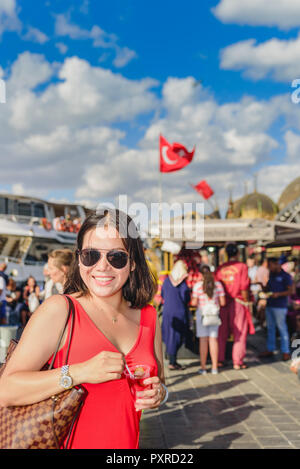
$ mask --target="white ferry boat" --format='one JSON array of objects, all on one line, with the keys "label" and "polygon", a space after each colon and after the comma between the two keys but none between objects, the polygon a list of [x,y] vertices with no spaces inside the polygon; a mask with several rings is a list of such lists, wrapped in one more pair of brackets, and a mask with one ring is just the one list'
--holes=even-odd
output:
[{"label": "white ferry boat", "polygon": [[52,203],[37,198],[7,194],[0,194],[0,261],[7,264],[6,274],[12,275],[17,283],[23,283],[31,274],[39,284],[44,281],[43,268],[47,261],[49,251],[60,248],[73,248],[75,243],[77,229],[86,217],[90,210],[80,205],[72,204]]}]

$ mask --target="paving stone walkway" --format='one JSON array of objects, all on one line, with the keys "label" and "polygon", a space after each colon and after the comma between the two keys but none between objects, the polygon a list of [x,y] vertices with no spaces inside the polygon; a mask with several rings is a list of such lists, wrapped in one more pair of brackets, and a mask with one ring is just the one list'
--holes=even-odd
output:
[{"label": "paving stone walkway", "polygon": [[201,377],[197,372],[199,368],[198,359],[180,360],[187,368],[183,371],[169,371],[166,366],[166,380],[170,393],[169,402],[159,410],[147,411],[142,414],[140,448],[165,449],[279,449],[300,449],[300,381],[289,369],[290,362],[282,362],[280,352],[274,358],[262,361],[257,358],[257,353],[265,348],[265,335],[262,331],[254,336],[249,336],[246,361],[249,366],[246,370],[234,371],[230,365],[217,375],[208,374]]}]

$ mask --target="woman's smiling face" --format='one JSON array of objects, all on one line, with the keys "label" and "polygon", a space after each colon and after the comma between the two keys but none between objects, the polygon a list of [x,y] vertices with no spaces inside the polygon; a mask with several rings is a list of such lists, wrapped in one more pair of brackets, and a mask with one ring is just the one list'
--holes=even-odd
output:
[{"label": "woman's smiling face", "polygon": [[106,258],[106,254],[108,251],[115,250],[127,252],[122,240],[118,232],[115,228],[109,226],[107,227],[98,227],[87,232],[84,237],[82,247],[82,249],[93,249],[100,250],[101,254],[101,257],[96,264],[90,267],[83,265],[79,256],[80,275],[90,292],[96,296],[103,297],[108,297],[117,294],[122,294],[122,288],[128,278],[130,271],[130,262],[128,261],[124,268],[118,269],[113,267]]}]

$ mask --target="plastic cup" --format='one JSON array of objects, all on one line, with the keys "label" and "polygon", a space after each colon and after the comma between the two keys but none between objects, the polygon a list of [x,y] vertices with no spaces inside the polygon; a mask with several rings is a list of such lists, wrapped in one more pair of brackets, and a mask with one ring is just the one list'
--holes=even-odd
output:
[{"label": "plastic cup", "polygon": [[145,386],[143,381],[151,376],[152,368],[150,365],[144,364],[139,364],[135,365],[127,366],[124,372],[129,384],[130,390],[135,402],[138,398],[137,393],[151,388],[151,384]]}]

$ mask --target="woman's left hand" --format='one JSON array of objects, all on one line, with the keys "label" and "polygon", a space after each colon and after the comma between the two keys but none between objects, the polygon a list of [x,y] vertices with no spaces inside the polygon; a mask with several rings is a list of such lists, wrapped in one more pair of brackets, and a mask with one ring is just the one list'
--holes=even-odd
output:
[{"label": "woman's left hand", "polygon": [[138,411],[146,409],[153,409],[159,407],[160,403],[161,403],[165,396],[165,390],[162,385],[159,377],[155,376],[155,377],[146,378],[143,382],[144,385],[147,386],[151,385],[151,389],[146,389],[143,391],[138,391],[136,394],[137,399],[135,405],[136,410]]}]

